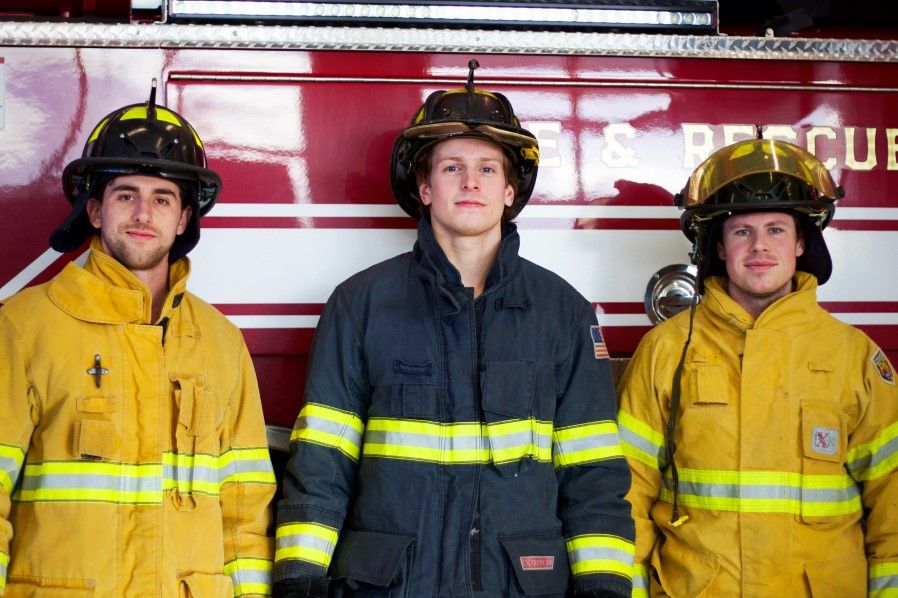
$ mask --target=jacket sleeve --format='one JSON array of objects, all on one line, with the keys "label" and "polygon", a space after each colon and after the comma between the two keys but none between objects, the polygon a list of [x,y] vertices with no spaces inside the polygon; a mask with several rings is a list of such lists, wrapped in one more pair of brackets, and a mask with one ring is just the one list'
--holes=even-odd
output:
[{"label": "jacket sleeve", "polygon": [[33,419],[38,413],[33,387],[29,382],[27,374],[28,364],[18,344],[14,330],[6,315],[0,311],[0,382],[0,465],[0,596],[5,592],[7,572],[10,560],[9,546],[13,531],[9,518],[11,503],[11,494],[21,472],[35,423]]},{"label": "jacket sleeve", "polygon": [[866,350],[854,353],[864,359],[860,366],[861,376],[856,376],[855,393],[859,396],[862,412],[856,426],[849,434],[846,461],[849,474],[862,485],[862,499],[867,518],[865,538],[869,568],[869,596],[888,596],[898,588],[898,520],[895,516],[895,506],[898,502],[898,385],[898,376],[884,353],[871,342],[866,341]]},{"label": "jacket sleeve", "polygon": [[670,384],[669,375],[656,371],[659,352],[650,331],[641,342],[629,364],[620,384],[619,391],[620,402],[618,417],[623,451],[627,458],[632,474],[632,484],[626,499],[631,503],[636,532],[633,578],[633,598],[640,598],[649,596],[649,576],[651,569],[651,556],[658,537],[659,531],[651,516],[651,511],[660,494],[662,479],[662,469],[666,461],[664,438],[666,415],[661,412],[656,380],[657,375],[661,375],[665,390]]},{"label": "jacket sleeve", "polygon": [[574,591],[597,590],[621,596],[630,596],[634,533],[630,509],[624,498],[630,483],[630,475],[621,450],[615,416],[615,398],[608,355],[592,310],[586,304],[570,333],[570,350],[559,363],[556,382],[559,394],[553,433],[553,458],[560,489],[559,503],[571,566]]},{"label": "jacket sleeve", "polygon": [[297,418],[291,438],[291,454],[284,477],[284,497],[278,505],[276,537],[275,582],[304,577],[326,577],[353,490],[353,481],[361,452],[368,398],[370,393],[358,326],[352,317],[340,288],[329,299],[317,328],[310,360],[304,404]]},{"label": "jacket sleeve", "polygon": [[222,456],[223,477],[220,497],[223,516],[225,571],[232,579],[235,596],[269,595],[271,591],[271,574],[273,551],[273,543],[269,533],[271,514],[270,504],[276,488],[276,484],[268,450],[263,416],[257,381],[250,355],[243,341],[239,338],[241,382],[237,389],[237,395],[231,398],[227,449]]}]

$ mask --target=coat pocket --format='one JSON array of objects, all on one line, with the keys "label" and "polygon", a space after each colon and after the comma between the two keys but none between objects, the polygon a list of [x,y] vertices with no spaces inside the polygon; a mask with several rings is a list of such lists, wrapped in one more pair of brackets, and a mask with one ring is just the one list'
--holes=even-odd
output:
[{"label": "coat pocket", "polygon": [[404,596],[413,564],[413,554],[412,547],[416,538],[410,535],[358,530],[343,530],[340,535],[330,569],[330,576],[350,590],[377,589],[391,589],[390,596]]},{"label": "coat pocket", "polygon": [[651,561],[663,591],[672,598],[699,598],[710,595],[709,589],[719,569],[719,562],[715,555],[694,550],[674,537],[667,535],[660,547],[653,552]]},{"label": "coat pocket", "polygon": [[533,362],[493,362],[487,363],[481,376],[483,410],[486,423],[486,431],[491,463],[503,476],[514,476],[520,472],[525,460],[544,458],[551,459],[551,432],[547,435],[539,435],[539,423],[532,415],[535,370]]},{"label": "coat pocket", "polygon": [[500,534],[499,539],[510,560],[516,581],[525,596],[553,594],[563,595],[568,587],[571,575],[569,561],[564,537],[557,530],[543,533],[517,534],[513,535]]},{"label": "coat pocket", "polygon": [[234,595],[234,590],[231,578],[223,574],[201,573],[195,572],[179,578],[179,598],[227,598]]},{"label": "coat pocket", "polygon": [[[859,493],[854,483],[848,476],[844,466],[846,455],[846,419],[841,413],[837,404],[811,399],[801,401],[801,421],[802,473],[806,481],[801,490],[801,522],[812,524],[818,523],[827,524],[832,521],[832,505],[835,500],[849,506],[852,501],[857,501],[857,508],[860,509]],[[811,476],[823,476],[830,488],[824,488],[810,484]]]},{"label": "coat pocket", "polygon": [[811,589],[811,595],[815,598],[825,598],[837,596],[841,598],[862,598],[867,596],[867,578],[868,564],[864,552],[859,551],[821,562],[806,562],[805,567],[805,573]]}]

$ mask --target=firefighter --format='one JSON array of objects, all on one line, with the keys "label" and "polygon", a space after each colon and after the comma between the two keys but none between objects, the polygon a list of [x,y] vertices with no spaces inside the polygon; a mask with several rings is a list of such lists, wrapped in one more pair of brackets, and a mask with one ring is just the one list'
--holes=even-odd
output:
[{"label": "firefighter", "polygon": [[92,132],[81,157],[68,164],[61,175],[65,193],[72,205],[71,215],[51,234],[51,247],[62,252],[78,249],[90,237],[90,251],[83,266],[71,262],[48,283],[20,291],[0,308],[0,562],[0,594],[7,596],[246,596],[269,595],[273,539],[267,535],[275,486],[254,370],[240,332],[217,311],[185,289],[191,264],[186,256],[200,239],[199,217],[212,208],[221,187],[219,176],[207,168],[203,146],[195,130],[179,114],[155,103],[155,81],[148,103],[123,106],[103,119]]},{"label": "firefighter", "polygon": [[816,290],[831,277],[832,264],[822,231],[832,219],[841,191],[819,160],[795,144],[759,138],[737,142],[711,155],[693,173],[679,198],[682,230],[692,242],[702,301],[653,329],[643,338],[622,380],[619,419],[623,445],[634,476],[629,495],[638,532],[633,596],[836,596],[844,598],[881,595],[898,587],[898,520],[893,512],[898,499],[898,394],[894,370],[885,354],[861,331],[834,318],[817,303]]},{"label": "firefighter", "polygon": [[393,145],[392,186],[399,205],[419,222],[414,250],[367,269],[338,286],[327,303],[316,332],[304,403],[295,425],[276,531],[275,596],[407,596],[411,597],[630,596],[634,525],[623,497],[629,486],[629,473],[619,444],[609,362],[592,306],[558,276],[518,256],[519,238],[512,220],[527,203],[535,182],[539,154],[536,137],[522,128],[505,96],[473,88],[474,60],[466,88],[432,93]]}]

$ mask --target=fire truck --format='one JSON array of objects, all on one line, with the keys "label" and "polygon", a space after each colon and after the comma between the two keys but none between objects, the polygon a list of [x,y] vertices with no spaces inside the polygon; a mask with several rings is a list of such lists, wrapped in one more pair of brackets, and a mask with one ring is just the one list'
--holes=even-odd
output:
[{"label": "fire truck", "polygon": [[898,40],[885,29],[853,31],[812,29],[808,35],[778,32],[776,23],[759,32],[723,32],[716,2],[432,2],[386,3],[208,0],[59,0],[0,10],[0,298],[49,279],[68,261],[82,259],[86,248],[64,255],[47,248],[48,234],[70,211],[59,180],[64,165],[78,156],[93,125],[117,107],[146,100],[153,79],[158,80],[158,101],[183,114],[201,132],[211,167],[223,176],[223,193],[202,224],[202,240],[193,253],[192,289],[241,327],[257,368],[271,447],[283,450],[302,400],[307,358],[318,318],[332,289],[352,273],[411,248],[416,224],[397,207],[390,190],[389,163],[393,140],[429,92],[465,85],[469,59],[480,61],[475,85],[507,94],[525,126],[539,137],[541,156],[536,191],[518,219],[524,256],[562,275],[594,304],[612,356],[623,362],[651,326],[688,303],[695,289],[674,198],[695,166],[717,148],[757,133],[797,143],[821,158],[846,193],[825,236],[835,263],[832,279],[818,291],[821,304],[841,320],[861,327],[898,363],[898,199]]}]

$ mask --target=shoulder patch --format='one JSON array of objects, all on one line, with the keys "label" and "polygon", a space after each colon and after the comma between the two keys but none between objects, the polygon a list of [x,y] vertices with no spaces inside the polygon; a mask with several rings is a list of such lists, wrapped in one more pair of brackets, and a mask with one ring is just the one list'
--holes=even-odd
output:
[{"label": "shoulder patch", "polygon": [[592,325],[590,328],[590,335],[593,343],[595,359],[609,359],[609,354],[601,332],[600,326],[596,325]]},{"label": "shoulder patch", "polygon": [[881,379],[885,382],[891,385],[896,385],[894,369],[886,356],[881,349],[877,349],[871,358],[871,362],[876,369]]}]

